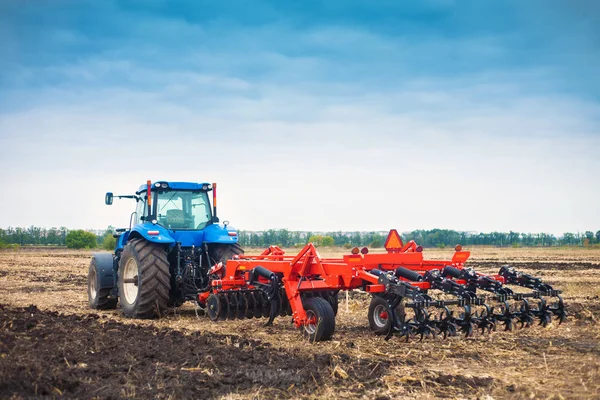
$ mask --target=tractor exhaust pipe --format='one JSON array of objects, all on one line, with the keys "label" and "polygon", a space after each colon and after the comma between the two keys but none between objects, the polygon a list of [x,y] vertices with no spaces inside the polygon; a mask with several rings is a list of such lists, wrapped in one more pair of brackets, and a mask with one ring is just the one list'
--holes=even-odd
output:
[{"label": "tractor exhaust pipe", "polygon": [[213,191],[213,222],[219,223],[219,220],[217,216],[217,183],[213,183],[212,185]]},{"label": "tractor exhaust pipe", "polygon": [[[152,201],[151,184],[151,180],[147,180],[147,201],[148,213],[148,217],[151,217],[152,215]],[[149,218],[152,219],[154,218]]]}]

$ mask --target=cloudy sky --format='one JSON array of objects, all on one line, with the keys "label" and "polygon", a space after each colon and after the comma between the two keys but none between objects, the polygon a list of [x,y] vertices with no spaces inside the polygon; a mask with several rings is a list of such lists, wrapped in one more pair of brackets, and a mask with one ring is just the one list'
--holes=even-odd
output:
[{"label": "cloudy sky", "polygon": [[66,226],[70,228],[103,228],[109,225],[125,226],[134,204],[124,199],[107,208],[102,201],[106,190],[127,195],[148,179],[158,180],[219,182],[219,215],[241,229],[348,230],[422,229],[441,228],[475,231],[520,231],[557,233],[600,229],[600,4],[594,0],[558,1],[469,1],[431,0],[418,2],[329,0],[325,1],[166,1],[3,0],[0,4],[0,166],[3,188],[0,203],[0,226]]}]

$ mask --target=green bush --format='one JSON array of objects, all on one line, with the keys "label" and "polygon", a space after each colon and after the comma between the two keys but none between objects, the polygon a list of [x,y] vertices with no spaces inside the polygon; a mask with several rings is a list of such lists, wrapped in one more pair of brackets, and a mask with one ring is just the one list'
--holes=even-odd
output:
[{"label": "green bush", "polygon": [[67,248],[79,249],[86,248],[94,248],[97,246],[96,237],[93,233],[82,230],[74,230],[69,232],[66,236],[66,244]]},{"label": "green bush", "polygon": [[109,251],[113,251],[115,249],[116,245],[116,240],[111,233],[107,233],[104,237],[102,244],[102,248],[105,250]]},{"label": "green bush", "polygon": [[19,250],[21,246],[18,244],[9,244],[5,243],[2,241],[0,241],[0,250],[8,249],[9,250]]},{"label": "green bush", "polygon": [[334,245],[334,241],[333,237],[329,236],[318,235],[314,235],[309,238],[309,242],[313,243],[316,246],[332,246]]}]

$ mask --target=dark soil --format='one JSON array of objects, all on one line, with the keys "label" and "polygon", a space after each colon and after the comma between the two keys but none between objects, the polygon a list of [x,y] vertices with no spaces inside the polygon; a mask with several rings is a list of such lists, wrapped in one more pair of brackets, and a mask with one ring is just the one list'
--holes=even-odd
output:
[{"label": "dark soil", "polygon": [[[40,311],[35,306],[16,308],[0,305],[0,398],[43,396],[94,397],[107,398],[140,397],[213,398],[230,393],[249,394],[261,389],[261,394],[270,397],[292,397],[299,392],[305,395],[316,389],[323,376],[329,377],[333,366],[343,355],[320,354],[307,359],[284,350],[272,348],[270,344],[235,336],[193,333],[125,324],[93,314],[82,316]],[[377,378],[386,369],[385,365],[362,360],[362,364],[348,371],[352,378],[359,378],[371,373],[371,379]]]}]

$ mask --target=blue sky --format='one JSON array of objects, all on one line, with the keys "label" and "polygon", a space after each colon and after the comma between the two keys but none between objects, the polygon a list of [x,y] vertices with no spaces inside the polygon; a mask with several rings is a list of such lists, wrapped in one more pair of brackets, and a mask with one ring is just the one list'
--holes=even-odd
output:
[{"label": "blue sky", "polygon": [[315,230],[349,230],[441,228],[481,231],[506,230],[558,232],[600,229],[600,188],[597,177],[600,165],[600,16],[600,7],[596,1],[462,1],[436,0],[418,2],[374,1],[283,2],[279,1],[50,1],[28,2],[10,0],[0,3],[0,167],[11,194],[1,199],[0,226],[36,225],[93,228],[126,224],[132,204],[122,202],[110,208],[102,205],[104,191],[128,193],[147,179],[214,181],[220,182],[220,214],[242,229],[281,228]]}]

